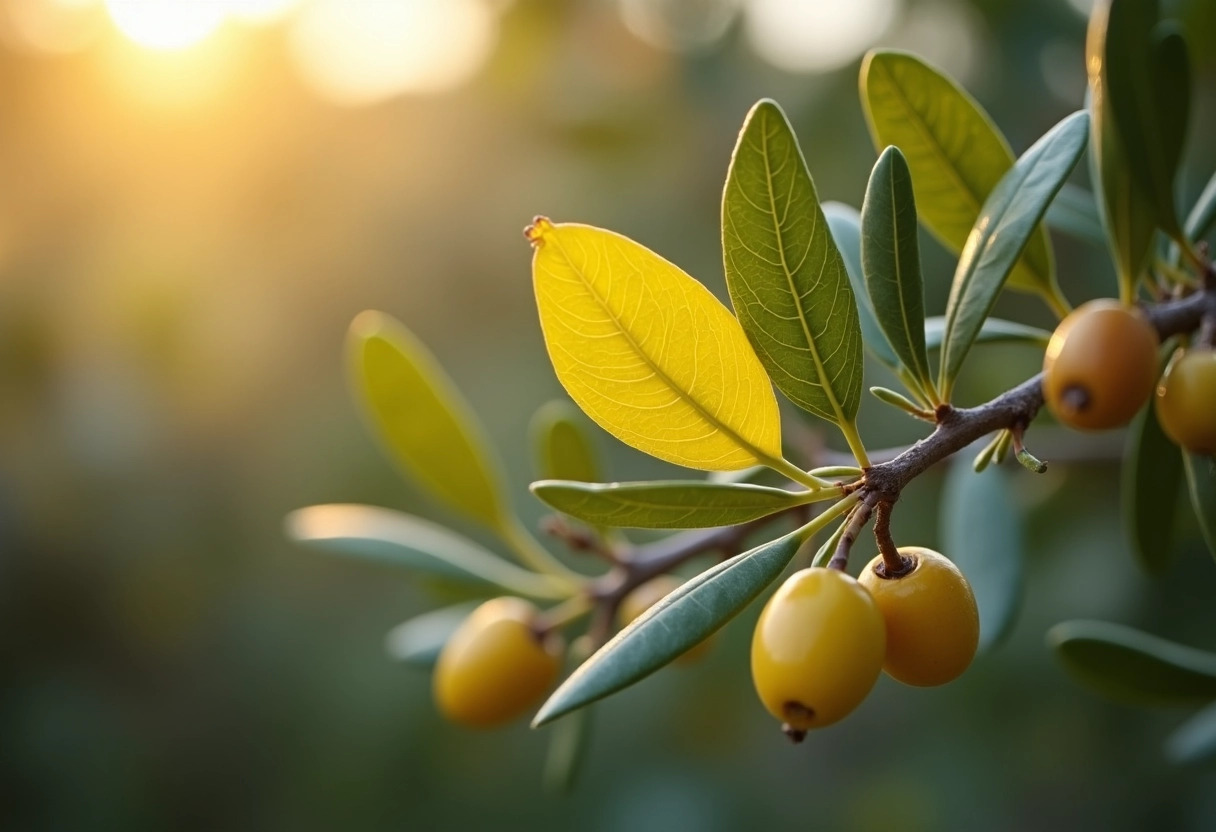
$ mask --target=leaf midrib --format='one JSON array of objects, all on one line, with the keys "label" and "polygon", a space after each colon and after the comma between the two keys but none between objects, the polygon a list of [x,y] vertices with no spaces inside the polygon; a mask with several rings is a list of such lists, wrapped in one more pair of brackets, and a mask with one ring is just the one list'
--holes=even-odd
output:
[{"label": "leaf midrib", "polygon": [[564,247],[559,241],[552,239],[548,241],[555,246],[572,271],[576,274],[588,293],[612,322],[631,348],[660,379],[700,416],[708,423],[720,430],[743,449],[750,453],[761,463],[767,463],[775,459],[749,442],[709,411],[671,378],[638,343],[629,330],[587,279],[582,270],[576,266]]}]

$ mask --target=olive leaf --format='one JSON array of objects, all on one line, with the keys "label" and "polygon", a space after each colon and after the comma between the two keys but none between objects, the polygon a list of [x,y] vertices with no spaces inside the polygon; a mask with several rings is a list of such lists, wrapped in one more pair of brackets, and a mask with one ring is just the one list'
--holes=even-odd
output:
[{"label": "olive leaf", "polygon": [[1094,194],[1084,189],[1066,182],[1048,207],[1045,219],[1050,227],[1068,234],[1078,239],[1102,246],[1106,244],[1107,240]]},{"label": "olive leaf", "polygon": [[878,322],[866,288],[861,258],[861,221],[859,211],[843,203],[828,201],[821,205],[831,233],[844,262],[857,306],[863,343],[880,362],[893,369],[898,368],[899,362]]},{"label": "olive leaf", "polygon": [[862,263],[866,286],[878,322],[900,361],[932,398],[935,394],[925,347],[924,318],[924,293],[918,245],[917,212],[911,175],[903,155],[897,147],[888,147],[881,154],[871,173],[861,213],[861,243]]},{"label": "olive leaf", "polygon": [[583,418],[577,408],[565,400],[554,400],[542,406],[533,417],[530,428],[536,460],[536,469],[540,477],[546,479],[563,479],[584,482],[597,482],[603,479],[601,467],[594,446],[592,438],[583,423]]},{"label": "olive leaf", "polygon": [[1179,448],[1163,433],[1154,408],[1150,402],[1134,420],[1128,432],[1121,477],[1122,514],[1134,557],[1145,570],[1151,573],[1162,573],[1172,563],[1174,551],[1174,520],[1182,479],[1183,460]]},{"label": "olive leaf", "polygon": [[1183,452],[1183,461],[1191,504],[1197,517],[1201,532],[1210,553],[1216,559],[1216,457],[1196,455],[1188,452]]},{"label": "olive leaf", "polygon": [[943,548],[963,573],[973,589],[980,616],[979,651],[986,651],[998,644],[1011,630],[1022,600],[1025,547],[1023,525],[1013,496],[1009,473],[998,466],[992,466],[977,475],[965,461],[955,460],[947,472],[940,505]]},{"label": "olive leaf", "polygon": [[546,790],[556,793],[567,793],[575,784],[585,761],[590,743],[592,720],[592,708],[584,708],[553,726],[546,755],[543,772],[543,782]]},{"label": "olive leaf", "polygon": [[842,426],[853,423],[859,406],[862,377],[862,344],[857,309],[843,259],[829,230],[813,182],[791,126],[776,102],[762,99],[747,115],[731,160],[722,201],[722,242],[727,287],[738,319],[776,386],[793,402],[816,416]]},{"label": "olive leaf", "polygon": [[286,535],[295,541],[329,552],[397,565],[413,571],[504,589],[511,592],[538,598],[562,598],[568,595],[563,584],[516,566],[468,539],[444,527],[421,518],[384,508],[353,504],[314,505],[291,512],[285,520]]},{"label": "olive leaf", "polygon": [[967,353],[991,310],[1010,270],[1033,233],[1048,205],[1079,159],[1088,135],[1088,115],[1082,111],[1066,117],[1036,142],[1001,179],[986,200],[957,265],[947,305],[945,331],[941,350],[939,392],[947,399]]},{"label": "olive leaf", "polygon": [[703,470],[734,470],[782,459],[779,414],[769,378],[735,318],[703,285],[644,246],[613,232],[580,224],[557,224],[539,217],[528,231],[534,246],[533,279],[542,332],[555,373],[571,397],[592,420],[623,442],[665,461]]},{"label": "olive leaf", "polygon": [[1187,217],[1184,228],[1186,236],[1192,240],[1197,240],[1205,236],[1210,230],[1216,218],[1216,173],[1214,173],[1207,183],[1196,201]]},{"label": "olive leaf", "polygon": [[424,668],[433,667],[442,649],[452,634],[481,602],[477,601],[458,604],[421,614],[398,625],[385,635],[385,649],[389,656],[408,665]]},{"label": "olive leaf", "polygon": [[593,525],[623,528],[676,529],[706,528],[742,524],[809,502],[835,498],[841,495],[835,488],[814,492],[800,492],[743,483],[733,484],[691,480],[596,484],[554,480],[533,482],[530,489],[542,501],[561,512]]},{"label": "olive leaf", "polygon": [[752,601],[762,590],[776,579],[793,557],[806,536],[801,529],[733,557],[703,572],[681,585],[620,631],[567,678],[542,706],[532,722],[533,727],[538,727],[633,684],[682,655],[722,626]]},{"label": "olive leaf", "polygon": [[1177,728],[1166,741],[1165,752],[1167,759],[1176,764],[1191,765],[1202,765],[1216,761],[1216,705],[1208,705]]},{"label": "olive leaf", "polygon": [[1207,701],[1216,698],[1216,655],[1165,640],[1126,626],[1101,621],[1075,620],[1054,625],[1047,633],[1047,641],[1072,675],[1081,682],[1110,698],[1135,704],[1181,705]]},{"label": "olive leaf", "polygon": [[[974,343],[1024,343],[1044,347],[1049,343],[1052,332],[1043,329],[1003,319],[988,317],[984,321],[979,332],[975,338]],[[927,350],[939,349],[945,336],[946,320],[944,316],[932,316],[925,319],[925,337]]]}]

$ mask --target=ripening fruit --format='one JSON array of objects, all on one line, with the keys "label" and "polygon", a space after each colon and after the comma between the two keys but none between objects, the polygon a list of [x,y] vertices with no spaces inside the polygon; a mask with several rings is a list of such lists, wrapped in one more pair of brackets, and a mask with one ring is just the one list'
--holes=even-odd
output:
[{"label": "ripening fruit", "polygon": [[554,682],[561,664],[561,637],[551,636],[542,641],[532,629],[538,610],[529,602],[515,597],[501,597],[487,601],[474,610],[451,636],[441,652],[434,672],[433,687],[436,702],[443,715],[452,721],[471,727],[490,727],[514,719],[538,701]]},{"label": "ripening fruit", "polygon": [[1155,329],[1138,310],[1110,299],[1100,299],[1085,303],[1066,316],[1053,333],[1045,353],[1043,390],[1047,406],[1060,422],[1071,427],[1086,430],[1099,430],[1125,425],[1151,396],[1157,382],[1159,341]]},{"label": "ripening fruit", "polygon": [[1216,347],[1197,347],[1184,351],[1178,350],[1170,362],[1156,390],[1156,412],[1163,431],[1177,444],[1195,454],[1216,455]]},{"label": "ripening fruit", "polygon": [[755,629],[751,651],[752,676],[759,697],[769,713],[785,723],[787,733],[797,741],[810,729],[823,727],[838,721],[855,709],[871,690],[881,670],[885,653],[886,631],[882,616],[870,593],[848,574],[837,570],[813,567],[792,574],[765,605]]},{"label": "ripening fruit", "polygon": [[887,578],[879,571],[883,564],[881,555],[874,558],[862,572],[859,581],[870,592],[886,623],[886,655],[883,668],[890,676],[909,685],[932,686],[952,681],[965,671],[975,655],[979,636],[978,610],[972,590],[964,576],[951,561],[936,551],[916,546],[905,546],[898,549],[901,555],[914,562],[911,569],[895,578]]},{"label": "ripening fruit", "polygon": [[[623,598],[618,609],[618,621],[620,626],[624,627],[634,620],[656,603],[680,586],[682,581],[674,576],[665,574],[658,576],[635,588]],[[693,663],[704,657],[710,648],[712,641],[710,637],[693,646],[674,661],[681,664]]]}]

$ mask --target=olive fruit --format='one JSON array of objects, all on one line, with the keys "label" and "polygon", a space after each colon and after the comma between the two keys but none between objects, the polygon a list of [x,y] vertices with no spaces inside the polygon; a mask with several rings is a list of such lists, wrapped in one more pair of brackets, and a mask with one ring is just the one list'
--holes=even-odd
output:
[{"label": "olive fruit", "polygon": [[450,637],[440,653],[434,673],[433,692],[439,710],[449,720],[471,727],[492,727],[517,717],[539,700],[556,679],[561,663],[561,638],[556,636],[539,638],[533,627],[538,611],[529,601],[512,597],[499,597],[485,602],[475,609]]},{"label": "olive fruit", "polygon": [[[671,575],[664,574],[651,579],[635,588],[622,599],[617,613],[619,625],[624,627],[637,618],[656,603],[664,598],[683,583],[679,578]],[[710,648],[712,641],[710,637],[693,646],[675,660],[681,664],[693,663],[704,657]]]},{"label": "olive fruit", "polygon": [[932,686],[946,683],[960,676],[971,663],[977,649],[979,634],[978,610],[972,590],[965,577],[951,561],[936,551],[921,547],[905,546],[898,550],[910,567],[896,577],[886,577],[882,555],[874,558],[861,573],[859,581],[869,591],[881,612],[886,624],[886,653],[883,670],[899,681],[914,686]]},{"label": "olive fruit", "polygon": [[797,741],[809,730],[833,724],[853,711],[869,693],[882,669],[887,632],[881,613],[868,591],[849,575],[839,570],[811,567],[792,574],[765,605],[755,629],[751,649],[751,666],[754,685],[765,708],[785,725],[786,732]]},{"label": "olive fruit", "polygon": [[1100,299],[1085,303],[1066,316],[1051,337],[1044,358],[1043,392],[1047,406],[1060,422],[1071,427],[1086,430],[1102,430],[1126,424],[1151,396],[1157,381],[1159,340],[1154,328],[1138,310],[1110,299]]},{"label": "olive fruit", "polygon": [[1155,401],[1158,420],[1165,434],[1177,444],[1195,454],[1216,455],[1216,347],[1197,347],[1175,352],[1157,388]]}]

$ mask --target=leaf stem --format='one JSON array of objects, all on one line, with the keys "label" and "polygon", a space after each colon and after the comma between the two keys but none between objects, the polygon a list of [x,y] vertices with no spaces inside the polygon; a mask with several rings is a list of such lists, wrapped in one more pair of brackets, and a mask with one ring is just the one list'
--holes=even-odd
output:
[{"label": "leaf stem", "polygon": [[762,463],[785,476],[792,481],[805,486],[812,491],[819,491],[829,488],[838,486],[838,484],[816,477],[783,457],[779,458],[765,458]]},{"label": "leaf stem", "polygon": [[549,576],[557,581],[572,593],[587,583],[588,578],[572,570],[559,561],[539,542],[516,516],[510,515],[502,523],[498,530],[502,539],[516,554],[522,563],[542,574]]},{"label": "leaf stem", "polygon": [[864,469],[869,468],[871,464],[864,446],[858,433],[855,421],[844,422],[839,425],[840,429],[844,436],[855,459],[860,467]]},{"label": "leaf stem", "polygon": [[1072,308],[1070,304],[1057,287],[1053,286],[1050,290],[1042,294],[1043,299],[1055,315],[1057,320],[1061,320],[1072,312]]},{"label": "leaf stem", "polygon": [[534,624],[533,629],[540,635],[546,635],[554,630],[559,629],[589,613],[594,608],[594,602],[590,595],[584,592],[580,592],[549,608],[540,614]]}]

